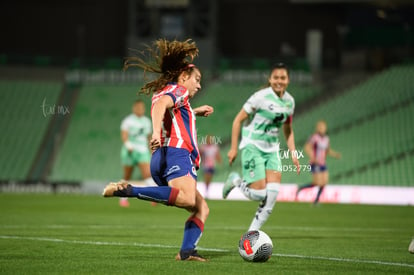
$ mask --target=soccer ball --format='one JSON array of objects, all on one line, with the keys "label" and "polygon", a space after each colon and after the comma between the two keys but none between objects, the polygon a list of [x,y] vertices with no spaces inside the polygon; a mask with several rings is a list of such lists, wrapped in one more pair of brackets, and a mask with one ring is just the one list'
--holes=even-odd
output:
[{"label": "soccer ball", "polygon": [[249,231],[242,235],[239,242],[239,253],[242,258],[247,261],[256,262],[265,262],[271,257],[273,249],[273,245],[272,241],[268,235],[264,232],[259,230],[255,230],[253,231]]}]

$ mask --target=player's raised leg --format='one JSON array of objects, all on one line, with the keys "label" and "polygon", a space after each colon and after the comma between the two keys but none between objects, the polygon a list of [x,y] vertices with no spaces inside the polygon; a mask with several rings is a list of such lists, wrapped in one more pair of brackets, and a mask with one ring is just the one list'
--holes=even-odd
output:
[{"label": "player's raised leg", "polygon": [[142,200],[146,200],[160,203],[171,206],[176,205],[175,203],[179,192],[178,188],[173,188],[169,186],[143,187],[134,186],[125,181],[115,182],[117,183],[112,182],[106,186],[103,192],[103,197],[134,197]]},{"label": "player's raised leg", "polygon": [[[182,191],[180,195],[180,189],[173,186],[169,186],[167,180],[163,176],[163,170],[167,164],[168,158],[176,159],[178,162],[180,159],[180,154],[185,161],[190,162],[186,153],[179,150],[170,149],[170,151],[164,147],[155,151],[152,156],[150,167],[152,177],[158,186],[152,186],[140,187],[134,186],[123,181],[116,183],[111,183],[104,188],[103,197],[110,197],[114,196],[123,197],[135,197],[142,200],[146,200],[161,203],[167,205],[172,205],[180,207],[187,207],[195,205],[195,187],[193,187],[194,190],[186,191],[191,187],[186,187],[187,189],[181,187]],[[194,196],[191,200],[186,198],[190,195],[189,194]],[[176,178],[183,176],[179,174]],[[178,196],[179,201],[176,202]]]}]

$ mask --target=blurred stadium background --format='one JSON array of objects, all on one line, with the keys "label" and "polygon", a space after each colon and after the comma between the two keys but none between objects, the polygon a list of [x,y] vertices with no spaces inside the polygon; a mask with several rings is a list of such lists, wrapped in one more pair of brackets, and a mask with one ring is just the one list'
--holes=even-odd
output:
[{"label": "blurred stadium background", "polygon": [[[141,49],[143,45],[161,37],[183,39],[192,37],[200,47],[200,56],[196,61],[203,71],[202,90],[193,101],[193,105],[209,104],[215,107],[215,114],[209,118],[198,120],[198,136],[214,135],[219,144],[224,162],[219,166],[214,181],[222,182],[230,170],[226,161],[232,120],[246,99],[266,82],[266,75],[271,64],[280,60],[291,67],[291,84],[288,90],[296,99],[294,126],[297,148],[301,150],[307,138],[313,131],[315,122],[321,118],[327,121],[332,147],[342,153],[342,160],[327,160],[331,178],[329,187],[379,187],[387,193],[388,188],[401,188],[405,194],[414,194],[414,70],[413,45],[414,2],[407,0],[285,0],[281,1],[251,0],[162,0],[96,1],[92,0],[63,2],[15,0],[1,2],[0,28],[4,38],[0,44],[0,104],[2,112],[0,119],[2,134],[0,138],[0,178],[2,191],[87,192],[123,176],[120,161],[120,121],[130,113],[131,103],[141,97],[149,104],[150,99],[136,94],[144,81],[142,72],[131,70],[122,73],[123,57],[135,53],[129,49]],[[310,174],[285,172],[282,179],[284,184],[302,184],[310,181]],[[136,170],[133,178],[140,178]],[[305,157],[300,163],[308,163]]]}]

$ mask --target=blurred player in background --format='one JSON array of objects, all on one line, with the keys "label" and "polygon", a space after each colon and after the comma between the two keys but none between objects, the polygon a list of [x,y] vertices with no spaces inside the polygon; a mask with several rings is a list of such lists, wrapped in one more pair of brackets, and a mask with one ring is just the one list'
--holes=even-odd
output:
[{"label": "blurred player in background", "polygon": [[[243,151],[241,156],[242,168],[242,178],[235,172],[230,173],[228,178],[223,187],[223,198],[226,198],[234,187],[239,187],[243,194],[249,199],[260,202],[259,206],[248,230],[259,230],[269,217],[275,205],[281,182],[282,163],[279,154],[279,131],[283,130],[289,151],[296,153],[292,123],[292,117],[295,105],[293,97],[286,90],[289,83],[289,77],[288,68],[282,63],[277,63],[270,71],[267,87],[256,92],[249,98],[235,118],[233,122],[231,140],[231,147],[228,153],[229,164],[231,165],[236,158],[238,151],[238,140],[243,122],[242,136],[239,148]],[[291,154],[293,165],[287,170],[299,172],[300,168],[296,154]]]},{"label": "blurred player in background", "polygon": [[[121,162],[123,166],[123,180],[129,181],[131,178],[134,166],[138,166],[142,178],[145,184],[149,186],[156,186],[150,174],[150,161],[151,157],[148,145],[151,135],[152,130],[151,121],[148,117],[145,116],[145,104],[141,99],[134,102],[132,109],[132,113],[125,118],[123,120],[121,124],[121,137],[123,144],[121,151]],[[128,207],[129,203],[127,198],[120,198],[120,206],[124,207]]]},{"label": "blurred player in background", "polygon": [[205,200],[196,187],[197,181],[197,175],[196,171],[199,167],[200,156],[197,144],[196,121],[195,116],[208,116],[214,111],[211,106],[205,105],[192,109],[189,101],[201,88],[201,71],[191,62],[198,53],[198,49],[195,43],[190,40],[182,41],[169,41],[161,39],[154,42],[154,48],[149,48],[148,51],[155,61],[146,62],[138,57],[128,58],[125,64],[125,68],[133,66],[142,68],[146,71],[161,74],[158,78],[147,83],[141,88],[141,93],[148,94],[153,94],[151,114],[153,130],[150,146],[153,151],[150,166],[152,176],[158,187],[136,187],[123,181],[107,185],[102,194],[106,197],[135,197],[139,199],[153,201],[185,209],[192,213],[185,223],[183,240],[181,248],[175,260],[183,260],[206,261],[195,249],[204,229],[204,225],[209,213],[209,209]]},{"label": "blurred player in background", "polygon": [[309,161],[311,166],[312,178],[312,182],[308,184],[303,185],[299,187],[296,193],[296,199],[300,191],[304,189],[313,187],[318,185],[319,189],[317,195],[314,201],[314,205],[318,204],[321,195],[329,179],[329,175],[328,170],[326,164],[326,159],[327,155],[331,156],[338,159],[341,157],[341,153],[337,152],[330,148],[330,144],[329,137],[326,133],[327,131],[327,125],[325,121],[322,120],[317,122],[314,134],[309,138],[304,147],[306,153],[309,157]]},{"label": "blurred player in background", "polygon": [[208,197],[208,189],[214,175],[216,167],[216,162],[221,163],[222,160],[219,147],[216,143],[213,136],[207,134],[206,138],[205,143],[201,144],[200,148],[201,160],[202,169],[204,174],[204,182],[206,187],[205,196]]}]

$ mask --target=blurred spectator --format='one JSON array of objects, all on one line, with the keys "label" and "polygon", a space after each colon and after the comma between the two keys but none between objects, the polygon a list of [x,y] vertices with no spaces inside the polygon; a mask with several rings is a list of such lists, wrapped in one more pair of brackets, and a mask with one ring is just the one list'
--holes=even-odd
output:
[{"label": "blurred spectator", "polygon": [[204,175],[204,180],[206,189],[205,196],[208,197],[208,192],[209,186],[215,173],[216,167],[216,162],[221,163],[222,159],[220,153],[220,149],[213,136],[207,134],[206,138],[205,143],[201,144],[200,148],[201,160],[202,158],[201,164]]}]

